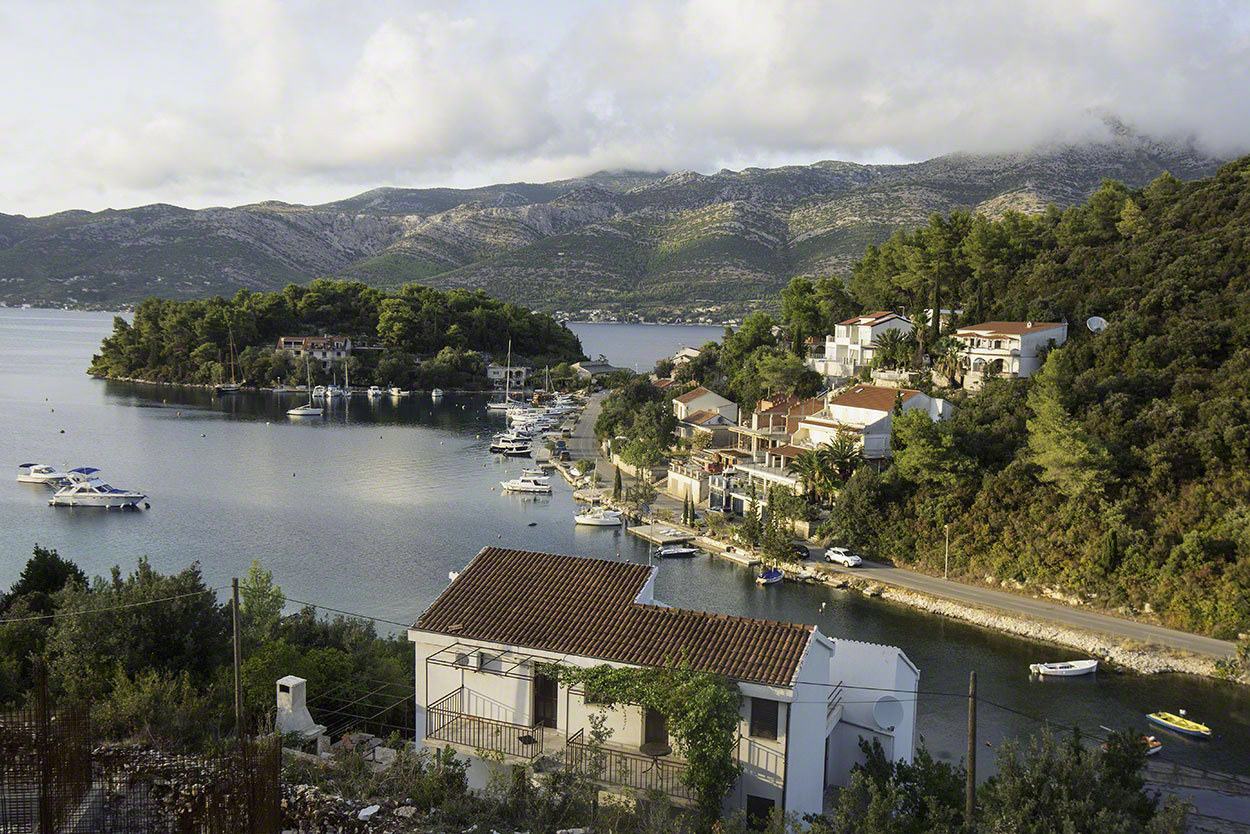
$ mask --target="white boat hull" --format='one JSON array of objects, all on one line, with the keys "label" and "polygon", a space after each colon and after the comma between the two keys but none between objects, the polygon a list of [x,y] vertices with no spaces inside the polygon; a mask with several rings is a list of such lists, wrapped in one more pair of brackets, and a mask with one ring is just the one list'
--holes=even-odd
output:
[{"label": "white boat hull", "polygon": [[1041,664],[1030,664],[1030,672],[1043,676],[1064,677],[1071,677],[1089,674],[1097,668],[1098,660],[1084,660],[1063,663]]},{"label": "white boat hull", "polygon": [[521,486],[504,484],[503,488],[505,492],[527,493],[534,494],[551,494],[552,491],[550,486],[544,487],[533,486],[529,485]]},{"label": "white boat hull", "polygon": [[574,519],[576,524],[586,526],[620,526],[622,522],[620,517],[610,518],[612,517],[598,517],[576,516]]},{"label": "white boat hull", "polygon": [[323,415],[323,409],[316,407],[309,408],[306,407],[302,408],[294,408],[287,411],[287,415],[293,417],[318,417]]},{"label": "white boat hull", "polygon": [[65,479],[65,475],[51,476],[45,476],[19,475],[16,482],[33,484],[54,485]]},{"label": "white boat hull", "polygon": [[48,501],[51,506],[75,506],[113,508],[118,508],[138,505],[146,496],[141,494],[133,493],[120,493],[122,494],[55,496]]}]

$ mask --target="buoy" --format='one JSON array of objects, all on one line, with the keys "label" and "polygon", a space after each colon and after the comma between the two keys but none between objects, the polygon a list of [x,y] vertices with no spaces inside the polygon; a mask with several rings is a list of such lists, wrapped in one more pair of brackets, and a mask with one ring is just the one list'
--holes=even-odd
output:
[{"label": "buoy", "polygon": [[55,409],[54,408],[50,408],[50,412],[54,413]]},{"label": "buoy", "polygon": [[292,475],[293,478],[296,477],[296,473],[293,472]]},{"label": "buoy", "polygon": [[491,490],[494,491],[497,489],[494,487],[492,487]]},{"label": "buoy", "polygon": [[150,509],[150,503],[146,502],[142,506],[146,509]]},{"label": "buoy", "polygon": [[531,527],[537,526],[537,522],[531,522],[526,526]]},{"label": "buoy", "polygon": [[177,416],[181,416],[181,411],[177,411]]},{"label": "buoy", "polygon": [[497,539],[501,539],[502,537],[502,535],[500,533],[497,537]]},{"label": "buoy", "polygon": [[62,428],[59,433],[64,434],[65,432],[64,428],[63,430]]},{"label": "buoy", "polygon": [[206,434],[202,433],[200,436],[203,438],[206,437]]}]

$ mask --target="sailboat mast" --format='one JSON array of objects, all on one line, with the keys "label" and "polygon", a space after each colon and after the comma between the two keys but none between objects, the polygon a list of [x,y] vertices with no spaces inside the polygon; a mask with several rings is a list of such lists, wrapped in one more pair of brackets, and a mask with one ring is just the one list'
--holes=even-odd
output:
[{"label": "sailboat mast", "polygon": [[510,391],[511,369],[510,361],[511,351],[511,340],[509,338],[506,364],[505,383],[505,403],[510,402]]}]

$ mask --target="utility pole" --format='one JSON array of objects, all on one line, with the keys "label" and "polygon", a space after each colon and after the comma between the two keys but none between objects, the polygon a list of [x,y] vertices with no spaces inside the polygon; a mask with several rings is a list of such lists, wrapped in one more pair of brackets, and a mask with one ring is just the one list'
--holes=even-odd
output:
[{"label": "utility pole", "polygon": [[974,832],[976,767],[976,708],[977,694],[976,671],[970,671],[970,678],[968,712],[968,738],[967,769],[965,816],[965,824],[967,832]]},{"label": "utility pole", "polygon": [[944,574],[944,580],[948,579],[949,565],[949,522],[945,526],[945,551]]},{"label": "utility pole", "polygon": [[239,601],[238,578],[232,578],[232,609],[233,643],[234,697],[234,707],[236,727],[236,734],[241,741],[244,735],[243,714],[241,686],[241,655],[239,621]]}]

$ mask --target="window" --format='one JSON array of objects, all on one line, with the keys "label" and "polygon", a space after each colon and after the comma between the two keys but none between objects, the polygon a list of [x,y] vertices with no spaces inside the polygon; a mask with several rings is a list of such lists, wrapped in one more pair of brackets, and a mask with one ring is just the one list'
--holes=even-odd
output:
[{"label": "window", "polygon": [[778,702],[767,699],[751,697],[750,736],[760,738],[776,740],[778,728]]},{"label": "window", "polygon": [[644,744],[668,744],[669,739],[667,727],[667,719],[665,715],[649,708],[646,711],[644,727]]},{"label": "window", "polygon": [[775,800],[753,795],[747,795],[746,809],[749,826],[755,829],[762,829],[767,823],[772,811],[775,807]]}]

